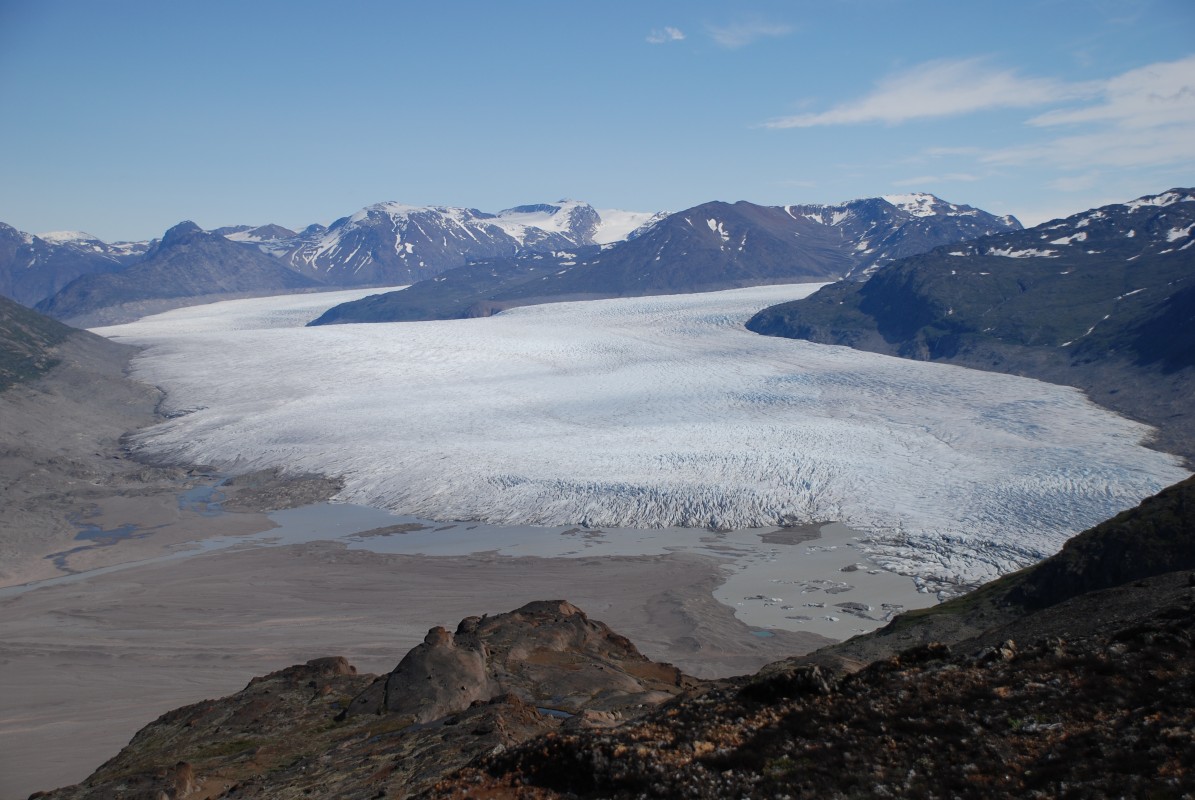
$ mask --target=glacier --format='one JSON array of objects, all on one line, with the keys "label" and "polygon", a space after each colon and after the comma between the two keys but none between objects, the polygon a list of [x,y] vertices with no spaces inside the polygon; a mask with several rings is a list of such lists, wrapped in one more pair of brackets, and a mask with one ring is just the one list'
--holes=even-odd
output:
[{"label": "glacier", "polygon": [[1022,378],[753,334],[742,323],[765,306],[809,295],[820,285],[802,284],[707,293],[530,306],[474,320],[302,327],[332,305],[387,290],[375,289],[238,300],[180,309],[95,332],[146,348],[134,361],[133,376],[166,390],[169,420],[138,433],[130,444],[148,457],[214,465],[230,474],[268,467],[338,476],[345,482],[339,499],[430,519],[512,524],[727,530],[837,520],[867,535],[864,548],[885,568],[935,581],[962,584],[982,582],[1056,552],[1065,539],[1187,476],[1178,459],[1142,445],[1152,429],[1099,408],[1074,389]]}]

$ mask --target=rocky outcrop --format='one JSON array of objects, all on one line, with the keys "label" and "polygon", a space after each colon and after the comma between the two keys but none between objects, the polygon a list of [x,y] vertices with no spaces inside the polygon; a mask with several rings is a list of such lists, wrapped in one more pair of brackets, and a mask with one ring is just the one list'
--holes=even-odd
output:
[{"label": "rocky outcrop", "polygon": [[[879,660],[854,674],[828,673],[816,666],[790,670],[787,681],[775,676],[743,686],[720,685],[612,730],[565,731],[489,757],[438,785],[428,798],[671,798],[886,797],[923,798],[1188,796],[1195,788],[1195,686],[1189,678],[1195,668],[1195,596],[1184,572],[1128,587],[1135,601],[1101,621],[1096,610],[1102,597],[1064,614],[1050,614],[1046,625],[1020,642],[976,640],[951,647],[921,647]],[[1065,619],[1080,612],[1101,622],[1095,631],[1071,636]]]},{"label": "rocky outcrop", "polygon": [[415,722],[428,722],[504,695],[514,695],[527,703],[578,715],[583,710],[613,711],[644,703],[655,704],[676,692],[687,680],[677,668],[649,661],[626,639],[565,601],[539,601],[498,617],[466,617],[453,634],[442,627],[433,628],[385,679],[374,684],[349,704],[346,715],[391,713],[411,716]]},{"label": "rocky outcrop", "polygon": [[57,798],[271,798],[408,796],[479,757],[517,745],[538,735],[564,729],[607,728],[643,714],[698,683],[672,666],[649,661],[627,640],[565,601],[540,601],[503,615],[465,618],[453,633],[438,626],[388,676],[360,675],[342,658],[320,658],[252,680],[240,693],[224,699],[206,701],[169,712],[139,732],[124,750],[81,784],[41,796]]},{"label": "rocky outcrop", "polygon": [[391,712],[411,716],[415,722],[427,722],[467,709],[474,701],[485,701],[496,695],[495,685],[489,678],[483,644],[475,638],[462,633],[459,644],[454,635],[441,626],[430,630],[423,643],[412,650],[388,677],[376,683],[355,699],[348,709],[350,714]]}]

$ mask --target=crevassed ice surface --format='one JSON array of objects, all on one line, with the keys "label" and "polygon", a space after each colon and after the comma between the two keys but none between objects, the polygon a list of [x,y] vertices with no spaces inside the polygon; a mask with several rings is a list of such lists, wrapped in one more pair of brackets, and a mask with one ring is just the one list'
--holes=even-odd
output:
[{"label": "crevassed ice surface", "polygon": [[757,335],[743,329],[743,321],[764,306],[810,294],[816,285],[756,287],[715,293],[555,304],[516,309],[488,319],[301,328],[330,305],[380,290],[240,300],[177,310],[98,332],[149,347],[135,362],[135,377],[167,389],[170,409],[187,413],[141,433],[135,445],[152,454],[241,471],[273,466],[343,477],[343,498],[423,517],[508,523],[742,528],[794,521],[838,520],[872,535],[871,550],[882,563],[903,572],[949,580],[982,581],[1058,550],[1064,539],[1188,475],[1176,459],[1141,446],[1150,429],[1092,405],[1076,390],[1020,378]]}]

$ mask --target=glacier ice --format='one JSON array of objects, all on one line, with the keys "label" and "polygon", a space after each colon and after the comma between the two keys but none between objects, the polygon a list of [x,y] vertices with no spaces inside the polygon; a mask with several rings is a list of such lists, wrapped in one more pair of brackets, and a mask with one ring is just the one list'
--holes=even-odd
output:
[{"label": "glacier ice", "polygon": [[176,417],[138,434],[133,446],[155,456],[212,464],[231,472],[271,467],[341,476],[344,499],[432,519],[534,524],[728,529],[836,519],[870,535],[866,547],[882,564],[908,574],[955,582],[983,581],[1052,553],[1070,536],[1188,475],[1177,459],[1141,446],[1150,429],[1093,405],[1077,390],[1021,378],[758,335],[745,331],[743,321],[765,306],[807,295],[818,286],[807,284],[680,295],[533,306],[475,320],[301,327],[330,306],[380,289],[230,301],[176,310],[96,332],[147,348],[135,361],[135,377],[164,388]]}]

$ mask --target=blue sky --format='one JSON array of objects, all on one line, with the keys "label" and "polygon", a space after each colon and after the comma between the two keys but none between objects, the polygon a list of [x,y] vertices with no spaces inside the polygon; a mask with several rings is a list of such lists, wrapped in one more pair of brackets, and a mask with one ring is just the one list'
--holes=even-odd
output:
[{"label": "blue sky", "polygon": [[480,2],[269,2],[135,0],[0,0],[0,149],[0,220],[30,232],[78,228],[108,240],[150,238],[184,218],[204,225],[327,222],[378,201],[470,206],[488,211],[571,196],[605,208],[676,210],[714,199],[763,203],[831,202],[897,192],[924,191],[1032,222],[1195,182],[1195,2],[1180,0],[941,2],[934,0],[819,0],[815,2]]}]

